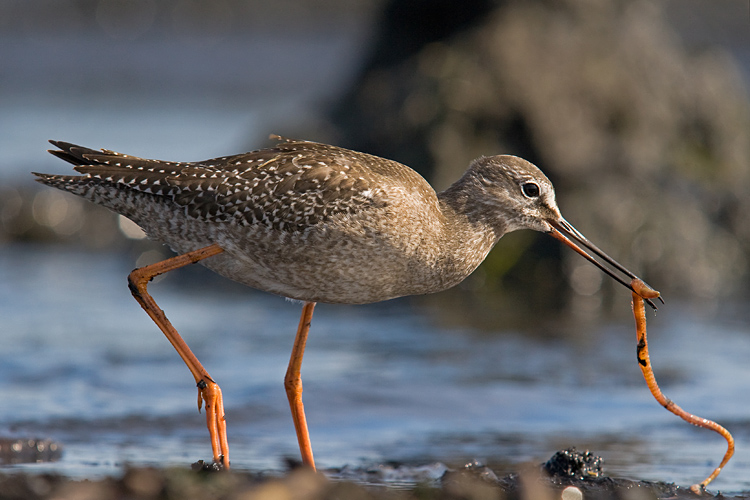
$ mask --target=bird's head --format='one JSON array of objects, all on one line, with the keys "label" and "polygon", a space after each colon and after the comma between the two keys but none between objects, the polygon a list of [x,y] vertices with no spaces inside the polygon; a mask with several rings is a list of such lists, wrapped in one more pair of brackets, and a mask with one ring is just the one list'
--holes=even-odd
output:
[{"label": "bird's head", "polygon": [[[482,199],[480,203],[489,212],[493,213],[501,221],[503,232],[508,232],[520,229],[531,229],[549,234],[573,249],[618,282],[633,291],[631,280],[638,279],[636,275],[613,259],[592,243],[563,218],[557,204],[553,185],[540,169],[531,163],[515,156],[501,155],[479,158],[473,162],[468,171],[479,188]],[[655,308],[654,302],[646,301]]]},{"label": "bird's head", "polygon": [[501,218],[504,224],[504,233],[522,229],[531,229],[547,233],[552,229],[548,221],[562,218],[556,202],[554,188],[550,180],[533,164],[518,157],[507,155],[477,158],[468,169],[483,196],[481,202],[488,212],[496,214]]}]

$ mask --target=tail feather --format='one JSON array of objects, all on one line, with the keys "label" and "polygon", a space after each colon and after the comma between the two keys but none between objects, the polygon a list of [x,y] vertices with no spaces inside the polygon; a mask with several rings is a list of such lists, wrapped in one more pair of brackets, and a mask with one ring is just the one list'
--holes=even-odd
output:
[{"label": "tail feather", "polygon": [[48,152],[61,159],[76,166],[83,165],[93,165],[97,161],[86,158],[86,155],[101,153],[101,152],[74,144],[62,141],[58,141],[50,140],[49,142],[60,149],[57,150],[48,150]]},{"label": "tail feather", "polygon": [[91,190],[92,186],[91,179],[87,176],[63,175],[57,175],[32,172],[32,174],[36,176],[36,181],[49,186],[76,194],[80,196],[87,197],[87,193]]},{"label": "tail feather", "polygon": [[[37,177],[35,180],[46,185],[74,193],[83,196],[90,186],[90,180],[89,176],[63,175],[57,175],[32,172]],[[57,150],[48,150],[48,152],[61,159],[77,167],[82,166],[92,166],[97,164],[96,160],[87,159],[86,155],[98,153],[95,150],[67,142],[51,140],[49,142],[58,148]]]},{"label": "tail feather", "polygon": [[70,192],[119,211],[115,201],[135,194],[171,197],[180,189],[176,180],[185,169],[191,167],[191,163],[173,162],[145,159],[104,149],[96,150],[61,141],[48,141],[59,149],[48,151],[53,155],[73,165],[73,169],[83,175],[54,175],[33,172],[37,181],[52,187]]}]

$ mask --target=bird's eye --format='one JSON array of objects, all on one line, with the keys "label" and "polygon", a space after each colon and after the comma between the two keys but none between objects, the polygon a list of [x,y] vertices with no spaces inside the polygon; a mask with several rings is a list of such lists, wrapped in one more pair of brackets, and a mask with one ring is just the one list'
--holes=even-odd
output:
[{"label": "bird's eye", "polygon": [[522,184],[521,188],[524,195],[529,198],[537,198],[540,194],[540,188],[536,183],[532,182],[527,182]]}]

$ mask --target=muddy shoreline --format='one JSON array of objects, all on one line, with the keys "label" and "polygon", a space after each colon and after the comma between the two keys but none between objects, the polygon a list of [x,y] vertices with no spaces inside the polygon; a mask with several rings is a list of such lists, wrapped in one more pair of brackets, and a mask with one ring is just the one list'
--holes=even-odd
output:
[{"label": "muddy shoreline", "polygon": [[[262,499],[271,500],[300,499],[379,499],[420,500],[435,499],[576,500],[693,499],[702,498],[749,499],[749,492],[729,495],[710,489],[698,496],[690,490],[689,485],[608,477],[604,472],[602,459],[591,453],[570,449],[559,451],[544,464],[521,464],[518,471],[502,476],[480,463],[472,462],[459,469],[451,469],[440,463],[436,463],[417,467],[397,464],[386,464],[370,468],[330,469],[317,473],[291,462],[286,472],[221,471],[202,461],[180,468],[126,467],[122,475],[95,479],[75,479],[56,474],[27,472],[12,469],[0,470],[0,499],[24,499],[29,500],[64,499]],[[46,449],[37,459],[54,458],[54,453],[48,452],[50,443],[44,443]]]}]

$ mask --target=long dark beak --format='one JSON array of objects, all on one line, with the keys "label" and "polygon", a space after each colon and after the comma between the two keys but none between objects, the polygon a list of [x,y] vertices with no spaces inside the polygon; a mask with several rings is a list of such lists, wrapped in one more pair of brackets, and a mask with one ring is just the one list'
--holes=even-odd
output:
[{"label": "long dark beak", "polygon": [[[561,241],[595,265],[605,273],[624,286],[632,291],[634,291],[629,281],[633,279],[639,279],[636,275],[610,257],[585,237],[569,223],[564,218],[559,220],[546,220],[552,228],[550,235]],[[597,256],[603,261],[614,269],[609,268],[581,247],[584,247]],[[651,299],[649,299],[644,299],[654,310],[658,309]],[[626,280],[617,274],[618,271],[631,279],[626,281]],[[664,303],[663,299],[659,296],[659,300]]]}]

